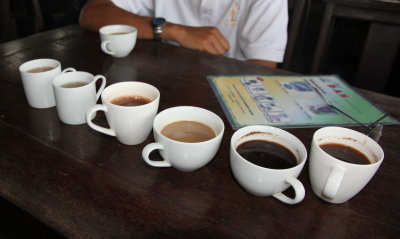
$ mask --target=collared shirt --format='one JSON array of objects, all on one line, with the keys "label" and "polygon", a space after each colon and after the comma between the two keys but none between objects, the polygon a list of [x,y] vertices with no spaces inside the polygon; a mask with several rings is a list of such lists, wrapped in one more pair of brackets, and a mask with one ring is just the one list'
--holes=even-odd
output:
[{"label": "collared shirt", "polygon": [[278,62],[282,62],[287,40],[287,29],[288,19],[287,0],[112,0],[114,4],[120,8],[138,15],[152,17],[164,17],[168,22],[190,26],[216,26],[227,39],[231,47],[229,51],[225,53],[225,56],[242,60],[257,59]]}]

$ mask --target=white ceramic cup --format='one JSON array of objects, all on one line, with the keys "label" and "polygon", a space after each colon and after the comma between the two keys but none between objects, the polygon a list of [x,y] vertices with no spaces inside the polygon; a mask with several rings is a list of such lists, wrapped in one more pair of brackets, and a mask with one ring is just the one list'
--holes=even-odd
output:
[{"label": "white ceramic cup", "polygon": [[137,35],[137,29],[134,27],[126,25],[108,25],[99,29],[100,36],[101,42],[101,48],[104,53],[111,55],[115,57],[124,57],[128,55],[133,49],[136,43]]},{"label": "white ceramic cup", "polygon": [[[86,113],[89,109],[91,107],[95,105],[106,85],[106,78],[100,74],[95,76],[87,72],[79,71],[72,72],[62,73],[55,78],[53,82],[53,87],[58,115],[61,121],[66,124],[75,125],[86,123]],[[85,85],[75,87],[65,87],[69,84],[78,84],[81,83]],[[96,83],[100,79],[102,82],[97,93],[96,91]]]},{"label": "white ceramic cup", "polygon": [[[68,68],[62,71],[61,70],[61,63],[54,59],[36,59],[23,63],[19,68],[19,69],[25,93],[28,103],[31,107],[38,108],[47,108],[54,107],[56,104],[52,87],[52,82],[54,78],[62,72],[75,71],[75,68]],[[40,68],[47,68],[50,69],[45,71],[39,72],[29,72],[35,69],[39,69]]]},{"label": "white ceramic cup", "polygon": [[[342,203],[347,201],[353,197],[362,190],[374,175],[383,161],[384,155],[382,148],[372,139],[361,133],[350,129],[339,127],[325,127],[316,131],[313,137],[310,154],[309,171],[311,184],[313,192],[319,197],[327,202],[336,203]],[[328,143],[333,143],[345,145],[364,153],[372,164],[352,164],[335,158],[324,151],[320,146]]]},{"label": "white ceramic cup", "polygon": [[[86,115],[87,124],[93,129],[100,132],[111,136],[115,136],[121,143],[128,145],[136,145],[141,143],[146,140],[151,131],[154,118],[157,114],[160,98],[160,94],[157,88],[147,83],[129,81],[131,82],[119,82],[106,87],[101,95],[102,104],[95,105],[89,109]],[[151,100],[149,103],[137,106],[122,106],[111,103],[112,100],[122,96],[139,96],[147,98]],[[92,122],[92,116],[98,111],[104,111],[110,128],[105,128],[97,125]]]},{"label": "white ceramic cup", "polygon": [[[181,171],[188,172],[196,170],[208,164],[213,158],[219,149],[224,131],[224,124],[221,118],[213,112],[202,108],[189,106],[179,106],[164,110],[155,117],[153,125],[153,131],[155,142],[145,146],[142,152],[142,156],[145,162],[150,165],[156,167],[173,167]],[[180,121],[195,121],[209,126],[215,132],[215,137],[209,140],[200,142],[182,142],[171,139],[161,134],[162,129],[169,124]],[[149,158],[150,153],[155,150],[158,150],[163,159],[162,161],[156,161]]]},{"label": "white ceramic cup", "polygon": [[[258,125],[242,127],[234,133],[231,139],[230,152],[230,162],[232,171],[234,176],[238,182],[247,192],[260,197],[272,196],[281,201],[288,204],[295,204],[300,202],[304,199],[305,193],[303,185],[297,178],[303,168],[307,158],[307,152],[305,146],[298,138],[286,131],[275,127]],[[252,163],[245,159],[238,153],[237,148],[240,144],[255,140],[262,140],[276,143],[281,145],[290,150],[295,156],[297,161],[297,165],[293,167],[285,169],[274,169],[262,167]],[[295,192],[295,198],[288,197],[282,193],[285,190],[292,186]]]}]

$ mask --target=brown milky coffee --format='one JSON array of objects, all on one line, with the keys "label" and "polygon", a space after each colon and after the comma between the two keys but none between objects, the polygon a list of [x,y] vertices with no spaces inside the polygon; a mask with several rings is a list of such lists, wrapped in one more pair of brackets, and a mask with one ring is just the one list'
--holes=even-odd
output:
[{"label": "brown milky coffee", "polygon": [[59,87],[66,88],[74,88],[83,86],[88,84],[88,82],[71,82],[64,84]]},{"label": "brown milky coffee", "polygon": [[196,142],[200,142],[210,140],[216,136],[215,132],[208,126],[202,123],[194,121],[180,121],[169,124],[162,129],[161,132],[164,136],[176,141],[192,143]]},{"label": "brown milky coffee", "polygon": [[46,66],[41,66],[43,67],[38,67],[31,69],[26,72],[31,73],[37,73],[49,71],[53,69],[54,69],[54,67]]}]

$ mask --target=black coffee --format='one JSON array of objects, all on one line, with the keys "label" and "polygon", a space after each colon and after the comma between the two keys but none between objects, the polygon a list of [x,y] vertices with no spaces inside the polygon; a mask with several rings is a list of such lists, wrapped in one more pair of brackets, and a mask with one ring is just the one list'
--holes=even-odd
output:
[{"label": "black coffee", "polygon": [[126,96],[122,96],[112,99],[111,102],[113,104],[123,106],[138,106],[146,104],[151,102],[151,100],[145,97],[136,95],[130,95]]},{"label": "black coffee", "polygon": [[356,149],[353,148],[342,144],[332,143],[321,144],[320,146],[325,152],[339,160],[350,163],[355,164],[369,164],[371,163],[368,158],[367,156],[366,156],[361,152]]},{"label": "black coffee", "polygon": [[293,167],[297,165],[297,160],[294,154],[290,150],[283,146],[277,143],[263,140],[254,140],[241,143],[236,149],[239,154],[248,161],[259,166],[267,168],[276,169],[285,169]]}]

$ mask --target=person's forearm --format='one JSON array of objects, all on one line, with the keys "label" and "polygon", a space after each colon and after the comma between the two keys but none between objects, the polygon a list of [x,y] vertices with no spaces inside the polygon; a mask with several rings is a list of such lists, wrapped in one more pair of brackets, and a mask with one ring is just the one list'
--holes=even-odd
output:
[{"label": "person's forearm", "polygon": [[133,26],[138,29],[138,38],[143,39],[152,39],[153,35],[151,25],[151,18],[139,16],[126,11],[116,6],[109,0],[92,0],[85,5],[81,12],[79,21],[81,26],[92,31],[96,31],[103,26],[107,25],[116,24],[124,24]]}]

